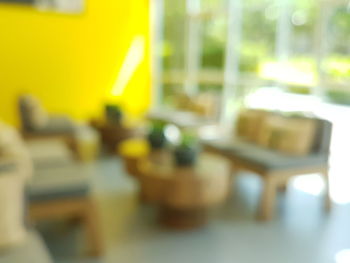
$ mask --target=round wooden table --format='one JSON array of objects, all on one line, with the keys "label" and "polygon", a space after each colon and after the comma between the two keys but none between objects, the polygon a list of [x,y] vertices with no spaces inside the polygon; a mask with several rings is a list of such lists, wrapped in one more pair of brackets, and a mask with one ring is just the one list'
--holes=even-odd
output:
[{"label": "round wooden table", "polygon": [[165,225],[177,228],[192,228],[202,225],[206,222],[208,209],[213,206],[219,204],[225,200],[229,189],[229,180],[230,166],[229,162],[222,158],[212,154],[204,153],[200,155],[196,164],[192,167],[179,167],[174,164],[173,156],[170,152],[165,150],[151,153],[148,157],[139,162],[138,167],[138,179],[141,187],[141,197],[144,201],[155,204],[160,206],[160,221]]}]

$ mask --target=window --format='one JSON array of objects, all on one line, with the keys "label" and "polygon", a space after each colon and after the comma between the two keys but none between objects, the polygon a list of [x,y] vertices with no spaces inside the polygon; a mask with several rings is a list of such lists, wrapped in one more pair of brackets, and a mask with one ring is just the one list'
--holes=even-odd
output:
[{"label": "window", "polygon": [[164,0],[163,74],[163,103],[171,107],[174,103],[173,95],[182,91],[192,94],[210,91],[224,94],[222,115],[235,96],[236,100],[263,87],[278,87],[287,92],[318,95],[337,102],[350,103],[350,3],[346,0],[245,0]]},{"label": "window", "polygon": [[341,5],[333,6],[331,9],[329,21],[327,29],[328,33],[327,42],[327,52],[322,64],[324,76],[324,81],[326,90],[326,94],[330,100],[340,103],[350,104],[350,30],[350,2],[349,5]]}]

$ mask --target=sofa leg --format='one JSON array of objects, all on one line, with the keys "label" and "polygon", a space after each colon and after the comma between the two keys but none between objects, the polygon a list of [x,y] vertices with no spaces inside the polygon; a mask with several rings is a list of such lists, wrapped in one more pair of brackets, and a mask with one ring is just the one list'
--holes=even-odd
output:
[{"label": "sofa leg", "polygon": [[101,233],[99,227],[96,210],[95,206],[92,201],[87,202],[87,207],[84,214],[84,224],[89,252],[90,255],[95,256],[100,256],[103,252],[103,247]]},{"label": "sofa leg", "polygon": [[328,213],[331,210],[332,204],[330,192],[330,189],[329,174],[327,169],[323,174],[324,179],[325,183],[325,208]]},{"label": "sofa leg", "polygon": [[278,186],[278,191],[285,193],[287,191],[288,185],[288,181],[284,181],[283,183]]},{"label": "sofa leg", "polygon": [[263,177],[264,183],[264,185],[261,199],[259,219],[265,221],[272,219],[272,218],[274,214],[276,200],[276,196],[277,186],[272,176],[267,175]]},{"label": "sofa leg", "polygon": [[228,188],[229,186],[228,192],[228,196],[231,196],[232,192],[236,191],[235,190],[236,182],[238,171],[237,166],[236,168],[234,164],[232,164],[231,167],[229,179],[229,181]]}]

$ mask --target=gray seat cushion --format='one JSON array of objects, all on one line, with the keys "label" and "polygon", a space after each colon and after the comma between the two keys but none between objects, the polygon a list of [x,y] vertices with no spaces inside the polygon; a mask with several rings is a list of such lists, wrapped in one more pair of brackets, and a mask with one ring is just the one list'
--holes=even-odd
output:
[{"label": "gray seat cushion", "polygon": [[80,184],[82,185],[69,185],[71,186],[65,188],[59,187],[55,187],[49,190],[33,190],[31,187],[28,191],[28,200],[31,202],[47,201],[64,199],[69,198],[81,197],[86,196],[89,192],[89,187],[86,185]]},{"label": "gray seat cushion", "polygon": [[72,164],[75,162],[73,154],[64,140],[56,138],[40,138],[38,139],[32,139],[27,141],[26,144],[28,150],[36,171],[39,171],[43,169],[49,169],[53,167],[57,167],[66,166]]},{"label": "gray seat cushion", "polygon": [[53,262],[48,252],[48,251],[40,237],[36,232],[32,231],[27,236],[25,241],[17,246],[0,251],[0,262],[3,263],[25,262],[28,263],[49,263]]},{"label": "gray seat cushion", "polygon": [[0,160],[0,177],[2,173],[10,172],[15,170],[16,168],[16,163],[12,161],[4,161]]},{"label": "gray seat cushion", "polygon": [[[75,125],[67,116],[59,115],[49,115],[46,111],[42,106],[40,102],[37,98],[30,95],[23,95],[19,97],[19,110],[22,128],[26,133],[30,133],[33,135],[71,135],[74,133]],[[40,121],[38,126],[37,120],[40,115]]]},{"label": "gray seat cushion", "polygon": [[50,116],[50,117],[47,123],[44,127],[38,128],[33,128],[31,131],[41,135],[55,135],[59,134],[66,135],[73,135],[73,134],[75,130],[75,126],[73,122],[68,118],[65,116]]},{"label": "gray seat cushion", "polygon": [[242,162],[246,162],[254,165],[265,170],[280,170],[292,168],[304,168],[316,166],[321,165],[327,165],[327,156],[319,154],[313,154],[305,156],[291,156],[287,155],[261,148],[257,147],[254,150],[238,152],[239,153],[234,153],[236,158]]},{"label": "gray seat cushion", "polygon": [[76,164],[68,165],[37,170],[28,186],[27,192],[28,198],[30,202],[55,200],[64,198],[81,197],[88,195],[90,191],[90,186],[91,170],[87,167],[82,164]]},{"label": "gray seat cushion", "polygon": [[235,142],[229,142],[213,142],[207,143],[207,146],[220,151],[224,154],[235,159],[240,161],[241,163],[245,164],[269,171],[286,169],[293,168],[304,168],[316,166],[321,165],[327,165],[328,159],[328,154],[312,154],[305,156],[295,156],[283,154],[279,152],[274,151],[270,149],[266,149],[249,143],[240,141]]}]

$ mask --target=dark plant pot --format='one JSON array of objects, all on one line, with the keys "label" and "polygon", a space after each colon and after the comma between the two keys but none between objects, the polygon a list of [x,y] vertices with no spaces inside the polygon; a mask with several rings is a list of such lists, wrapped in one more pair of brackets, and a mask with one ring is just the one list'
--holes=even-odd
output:
[{"label": "dark plant pot", "polygon": [[122,117],[122,112],[119,108],[119,107],[112,105],[106,105],[105,108],[105,115],[108,123],[115,124],[120,124]]},{"label": "dark plant pot", "polygon": [[148,140],[150,144],[152,149],[160,149],[165,147],[167,141],[164,133],[162,132],[151,132],[148,136]]},{"label": "dark plant pot", "polygon": [[198,154],[198,150],[195,148],[180,148],[182,147],[175,149],[174,153],[175,161],[177,166],[193,166],[196,162]]}]

